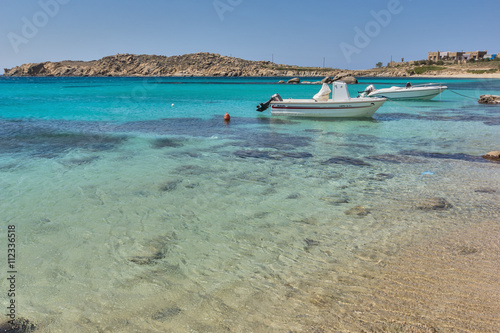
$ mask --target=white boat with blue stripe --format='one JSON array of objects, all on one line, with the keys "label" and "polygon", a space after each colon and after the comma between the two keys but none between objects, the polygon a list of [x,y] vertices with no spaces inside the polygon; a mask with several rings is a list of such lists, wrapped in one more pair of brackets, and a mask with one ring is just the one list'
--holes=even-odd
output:
[{"label": "white boat with blue stripe", "polygon": [[[371,117],[386,100],[386,98],[370,97],[361,97],[351,98],[348,92],[346,83],[342,81],[337,81],[332,84],[332,90],[325,82],[320,91],[311,99],[282,99],[279,94],[273,95],[269,101],[261,104],[257,107],[257,111],[265,111],[270,105],[271,109],[271,115],[276,116],[310,117],[331,118],[362,118]],[[330,91],[333,95],[329,98]]]}]

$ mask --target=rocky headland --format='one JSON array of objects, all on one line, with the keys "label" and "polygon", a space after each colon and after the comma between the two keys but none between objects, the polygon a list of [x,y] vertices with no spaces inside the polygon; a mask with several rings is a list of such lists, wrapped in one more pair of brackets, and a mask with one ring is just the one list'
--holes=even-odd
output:
[{"label": "rocky headland", "polygon": [[169,56],[122,54],[108,56],[98,60],[88,61],[69,61],[34,63],[25,64],[9,69],[5,69],[5,76],[129,76],[202,76],[236,77],[243,76],[313,76],[336,75],[336,70],[310,67],[302,67],[276,64],[269,61],[252,61],[210,53],[197,53],[177,56]]},{"label": "rocky headland", "polygon": [[171,56],[119,54],[92,61],[73,61],[69,60],[56,62],[28,63],[5,70],[4,76],[89,76],[93,77],[114,76],[151,76],[170,77],[174,76],[187,77],[192,76],[209,77],[274,77],[316,77],[349,78],[353,84],[355,77],[411,77],[415,76],[476,77],[500,77],[498,61],[482,62],[467,64],[446,64],[442,66],[425,65],[425,61],[404,63],[391,66],[362,70],[343,70],[331,68],[311,67],[304,67],[278,64],[268,61],[253,61],[211,53],[202,52],[200,53]]}]

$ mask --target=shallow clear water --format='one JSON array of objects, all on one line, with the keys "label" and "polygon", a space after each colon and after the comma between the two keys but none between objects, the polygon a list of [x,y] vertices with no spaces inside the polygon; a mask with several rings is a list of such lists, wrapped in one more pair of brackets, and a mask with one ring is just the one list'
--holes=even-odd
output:
[{"label": "shallow clear water", "polygon": [[[440,80],[451,89],[430,101],[386,102],[370,120],[314,120],[271,117],[269,113],[255,113],[255,106],[278,91],[282,97],[309,98],[320,88],[316,85],[278,85],[273,78],[0,78],[0,207],[3,229],[10,224],[17,225],[18,315],[37,323],[42,331],[132,331],[157,332],[280,331],[310,329],[307,322],[325,315],[312,300],[334,284],[339,297],[335,311],[342,311],[342,299],[354,302],[351,281],[358,281],[361,289],[372,264],[389,259],[417,239],[476,223],[499,221],[500,165],[480,158],[486,152],[500,149],[500,107],[477,104],[478,95],[499,92],[500,80]],[[371,83],[378,87],[405,84],[405,79],[363,78],[358,85],[348,86],[352,97]],[[444,209],[424,209],[422,203],[440,197],[451,206]],[[222,120],[226,111],[232,116],[228,124]],[[2,307],[9,302],[2,291]],[[9,289],[3,278],[0,288]]]}]

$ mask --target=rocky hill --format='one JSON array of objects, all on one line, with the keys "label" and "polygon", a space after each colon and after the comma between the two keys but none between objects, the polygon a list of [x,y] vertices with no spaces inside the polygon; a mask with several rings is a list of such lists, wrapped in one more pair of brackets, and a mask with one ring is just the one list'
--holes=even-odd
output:
[{"label": "rocky hill", "polygon": [[89,61],[72,61],[29,63],[9,69],[5,69],[5,76],[316,76],[335,75],[338,71],[329,69],[280,65],[267,61],[252,61],[209,53],[197,53],[178,56],[169,56],[122,54],[105,57],[99,60]]},{"label": "rocky hill", "polygon": [[92,61],[71,61],[32,63],[25,64],[9,69],[5,69],[5,76],[212,76],[225,76],[229,77],[240,76],[254,77],[263,76],[290,77],[331,77],[342,78],[347,76],[358,77],[368,76],[375,77],[438,76],[445,76],[500,77],[500,61],[480,61],[463,64],[444,63],[437,66],[433,64],[428,64],[425,60],[400,64],[390,67],[384,67],[365,70],[340,70],[331,68],[305,67],[282,65],[267,61],[252,61],[210,53],[197,53],[177,56],[170,56],[119,54]]}]

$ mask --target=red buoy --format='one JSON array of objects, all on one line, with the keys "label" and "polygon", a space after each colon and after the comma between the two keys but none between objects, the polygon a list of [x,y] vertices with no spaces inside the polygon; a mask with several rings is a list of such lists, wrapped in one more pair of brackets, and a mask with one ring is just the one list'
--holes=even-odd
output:
[{"label": "red buoy", "polygon": [[227,113],[225,113],[224,118],[225,121],[230,121],[230,115]]}]

